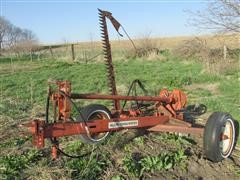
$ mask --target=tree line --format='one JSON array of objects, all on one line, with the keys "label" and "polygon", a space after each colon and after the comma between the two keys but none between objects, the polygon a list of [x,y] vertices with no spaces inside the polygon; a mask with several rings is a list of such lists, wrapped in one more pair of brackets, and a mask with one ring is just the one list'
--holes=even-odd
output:
[{"label": "tree line", "polygon": [[14,25],[4,17],[2,16],[0,16],[0,54],[7,51],[8,53],[9,51],[17,54],[24,53],[32,52],[33,50],[37,48],[38,42],[36,35],[30,30],[28,29],[23,29]]}]

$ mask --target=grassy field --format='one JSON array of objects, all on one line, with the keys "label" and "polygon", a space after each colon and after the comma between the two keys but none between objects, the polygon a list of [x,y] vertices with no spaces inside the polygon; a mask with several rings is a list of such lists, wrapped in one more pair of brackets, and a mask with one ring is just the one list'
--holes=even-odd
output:
[{"label": "grassy field", "polygon": [[[163,37],[160,38],[152,37],[149,35],[143,35],[140,37],[133,39],[135,45],[137,49],[140,48],[156,48],[160,50],[168,49],[170,51],[175,51],[180,48],[187,45],[185,43],[196,40],[202,43],[203,46],[209,49],[214,49],[218,48],[222,50],[225,44],[229,49],[239,49],[240,47],[239,38],[240,40],[240,34],[233,34],[231,35],[212,35],[190,36]],[[66,42],[62,44],[54,45],[49,44],[41,45],[44,50],[37,52],[40,58],[44,58],[49,59],[50,56],[52,60],[53,59],[63,59],[68,60],[72,58],[71,49],[71,42]],[[75,60],[80,61],[85,61],[85,59],[90,59],[101,52],[102,46],[100,41],[91,41],[87,42],[76,42],[74,43]],[[133,54],[134,50],[132,44],[129,40],[121,39],[116,39],[111,41],[112,50],[112,54],[114,59],[123,59],[130,54]],[[94,60],[99,61],[103,59],[102,55],[95,57]],[[49,46],[52,46],[51,50],[50,50]],[[54,46],[58,46],[55,49]]]},{"label": "grassy field", "polygon": [[[228,46],[231,49],[236,48],[240,48],[239,41],[240,36],[239,34],[227,35],[209,35],[189,36],[185,36],[165,37],[152,37],[148,34],[144,35],[143,33],[143,35],[137,38],[133,38],[133,40],[137,47],[141,45],[143,39],[151,39],[156,46],[157,47],[161,49],[173,49],[185,41],[190,40],[196,38],[198,38],[204,41],[205,41],[209,48],[221,48],[224,44]],[[120,39],[116,40],[116,39],[111,41],[111,46],[112,44],[113,49],[125,49],[132,48],[132,43],[128,40]],[[73,43],[78,45],[79,49],[87,49],[85,50],[93,49],[97,49],[101,47],[101,43],[98,41],[94,41],[90,42],[85,42]],[[70,41],[65,43],[67,45],[71,45]],[[51,44],[45,44],[43,45],[50,46],[51,46]]]},{"label": "grassy field", "polygon": [[[0,59],[0,138],[1,142],[0,149],[1,153],[0,160],[0,173],[2,179],[17,177],[21,179],[67,179],[71,178],[80,179],[95,179],[96,177],[104,179],[129,179],[143,177],[147,178],[149,174],[157,172],[165,172],[173,168],[178,165],[183,172],[186,171],[186,164],[188,157],[184,154],[185,150],[191,146],[190,140],[173,135],[168,135],[164,134],[158,135],[143,136],[131,138],[126,143],[121,133],[113,135],[110,140],[102,145],[97,146],[97,151],[92,152],[87,156],[81,159],[71,159],[64,157],[56,161],[51,161],[50,152],[48,148],[41,150],[33,149],[31,143],[31,138],[23,136],[19,136],[20,130],[16,125],[38,117],[44,117],[44,113],[48,79],[71,80],[73,92],[84,93],[107,93],[107,81],[105,71],[105,67],[101,60],[88,63],[72,62],[68,62],[64,60],[35,60],[31,62],[24,60],[13,60]],[[240,120],[240,85],[239,66],[232,69],[226,69],[222,74],[214,75],[206,71],[201,63],[194,59],[190,60],[184,60],[173,56],[167,53],[158,56],[165,56],[164,60],[148,60],[141,58],[114,61],[116,74],[117,88],[120,94],[125,95],[131,82],[136,79],[142,80],[151,95],[157,95],[160,89],[165,88],[171,89],[175,88],[179,88],[185,91],[188,95],[188,101],[190,104],[195,103],[204,103],[208,108],[208,115],[214,111],[222,111],[231,113],[235,119]],[[70,141],[70,145],[66,148],[68,152],[83,151],[91,150],[93,146],[81,144],[81,142],[66,138],[64,142]],[[156,151],[150,147],[160,148],[156,143],[151,144],[152,141],[160,141],[166,143],[161,151]],[[77,103],[81,106],[91,103],[91,101],[81,101]],[[111,102],[99,102],[109,106]],[[146,142],[149,146],[143,146]],[[136,156],[141,158],[136,160]]]}]

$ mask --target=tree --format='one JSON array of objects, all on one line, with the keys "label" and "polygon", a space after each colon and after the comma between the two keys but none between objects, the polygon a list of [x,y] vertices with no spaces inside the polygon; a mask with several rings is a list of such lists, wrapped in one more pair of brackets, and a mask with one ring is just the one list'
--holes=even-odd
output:
[{"label": "tree", "polygon": [[9,32],[11,31],[12,25],[9,21],[4,18],[5,17],[0,16],[0,52],[4,45],[4,42],[6,42],[9,36]]},{"label": "tree", "polygon": [[38,42],[36,37],[32,31],[26,29],[22,30],[22,31],[19,36],[17,36],[18,38],[15,43],[14,46],[18,46],[19,47],[21,51],[26,52],[32,52],[36,47]]},{"label": "tree", "polygon": [[13,52],[18,54],[22,52],[24,53],[28,52],[32,53],[37,46],[38,42],[38,41],[35,34],[30,30],[26,29],[22,29],[11,24],[8,20],[3,17],[0,16],[0,53],[4,47],[4,49],[6,49],[10,50]]},{"label": "tree", "polygon": [[22,34],[22,30],[21,28],[12,26],[11,31],[10,29],[9,36],[8,47],[12,47],[20,41]]},{"label": "tree", "polygon": [[193,12],[189,12],[192,18],[190,20],[190,24],[191,24],[199,29],[204,30],[209,30],[214,31],[218,33],[239,33],[240,31],[240,1],[238,0],[213,0],[215,1],[210,1],[206,9],[202,11]]}]

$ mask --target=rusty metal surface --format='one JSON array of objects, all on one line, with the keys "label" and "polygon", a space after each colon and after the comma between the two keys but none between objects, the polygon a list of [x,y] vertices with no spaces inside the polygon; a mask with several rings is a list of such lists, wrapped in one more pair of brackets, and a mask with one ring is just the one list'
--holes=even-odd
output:
[{"label": "rusty metal surface", "polygon": [[[114,131],[118,131],[124,129],[148,128],[148,131],[165,132],[176,132],[185,133],[198,134],[202,135],[204,131],[204,128],[189,127],[189,124],[185,123],[178,122],[178,124],[171,124],[172,119],[168,116],[164,115],[154,116],[136,117],[114,118],[108,120],[104,119],[101,119],[88,122],[86,124],[90,133],[97,133]],[[30,124],[28,124],[28,127],[32,133],[33,137],[34,145],[39,148],[44,147],[45,138],[54,138],[58,137],[74,135],[79,134],[86,134],[85,124],[81,122],[61,122],[49,124],[44,123],[44,121],[39,120],[35,120]],[[124,126],[122,124],[131,122],[135,121],[135,124],[128,125]],[[178,120],[174,120],[175,123]],[[114,125],[111,127],[111,123]]]},{"label": "rusty metal surface", "polygon": [[163,103],[169,103],[173,100],[167,97],[165,97],[143,96],[129,96],[115,95],[111,95],[93,94],[82,94],[72,93],[70,97],[73,99],[94,99],[111,100],[119,100],[138,101],[155,101]]},{"label": "rusty metal surface", "polygon": [[173,89],[173,91],[170,91],[166,89],[162,89],[159,94],[160,97],[167,97],[172,98],[174,99],[174,103],[173,101],[171,105],[173,111],[179,110],[185,107],[187,103],[187,98],[186,94],[182,91],[178,89]]},{"label": "rusty metal surface", "polygon": [[183,126],[179,125],[172,125],[164,124],[160,124],[158,125],[157,125],[148,129],[148,131],[163,132],[172,132],[185,133],[196,134],[203,135],[204,131],[204,128],[189,127],[182,125]]},{"label": "rusty metal surface", "polygon": [[53,159],[57,159],[58,152],[57,147],[58,146],[54,145],[52,146],[52,150],[51,154],[52,152],[52,157]]},{"label": "rusty metal surface", "polygon": [[175,119],[177,118],[171,118],[169,122],[169,124],[173,125],[177,125],[191,127],[192,125],[192,124],[182,120],[179,120],[180,118]]},{"label": "rusty metal surface", "polygon": [[[54,121],[60,120],[62,119],[65,121],[69,120],[69,119],[71,115],[71,103],[66,99],[67,98],[63,95],[70,96],[71,94],[71,82],[69,81],[63,81],[53,80],[49,79],[48,82],[49,87],[48,88],[48,94],[50,98],[52,101],[53,105],[54,117]],[[56,85],[57,86],[57,90],[56,91],[52,91],[52,85]],[[64,94],[65,95],[61,94],[58,92],[63,92]]]},{"label": "rusty metal surface", "polygon": [[[59,121],[62,117],[64,121],[67,121],[70,117],[71,109],[71,105],[70,103],[63,95],[57,94],[58,102],[57,100],[58,104],[58,112],[59,110],[58,117],[59,115],[58,119]],[[71,94],[71,82],[69,81],[62,81],[62,82],[58,84],[59,91],[61,91],[68,96],[72,95]]]},{"label": "rusty metal surface", "polygon": [[[87,123],[88,128],[90,133],[99,133],[113,131],[118,131],[124,129],[130,129],[141,128],[150,127],[154,126],[158,124],[162,124],[168,122],[169,118],[168,116],[164,116],[156,117],[152,116],[148,116],[146,117],[138,117],[118,118],[114,118],[109,120],[105,120],[105,119],[88,122]],[[50,124],[44,128],[45,135],[44,133],[45,138],[52,137],[57,137],[73,135],[80,134],[86,134],[85,126],[83,123],[79,122],[70,122],[66,123],[58,123]],[[114,122],[115,123],[127,122],[128,121],[137,121],[139,122],[135,125],[131,126],[110,128],[109,125],[110,124]]]},{"label": "rusty metal surface", "polygon": [[[169,117],[167,116],[162,115],[157,117],[153,116],[137,117],[115,118],[107,120],[105,119],[101,119],[88,122],[86,124],[88,128],[90,133],[97,133],[113,131],[118,131],[124,129],[128,129],[143,128],[157,126],[155,125],[167,123],[169,121]],[[79,134],[86,134],[85,124],[81,122],[61,122],[49,124],[47,124],[43,121],[39,120],[35,120],[29,127],[32,133],[34,141],[35,139],[34,145],[35,145],[39,148],[45,147],[44,146],[44,140],[45,138],[49,138],[67,136]],[[130,121],[136,123],[124,126],[123,124],[125,123],[129,123]],[[112,122],[114,126],[110,127]]]},{"label": "rusty metal surface", "polygon": [[43,128],[45,123],[44,122],[44,121],[39,120],[35,120],[26,125],[26,127],[28,127],[30,132],[31,132],[33,137],[32,140],[33,145],[34,145],[38,148],[43,148],[45,146],[44,139],[45,139],[44,134],[44,128]]},{"label": "rusty metal surface", "polygon": [[[112,16],[110,12],[100,10],[99,8],[99,18],[102,41],[102,44],[104,56],[106,62],[105,63],[107,70],[107,74],[109,90],[112,95],[117,95],[117,92],[115,78],[114,69],[112,61],[111,46],[109,40],[108,32],[107,28],[106,17],[109,18],[116,30],[118,31],[119,27],[120,27],[120,23],[117,22]],[[115,100],[113,101],[115,110],[120,110],[120,104],[118,100]]]}]

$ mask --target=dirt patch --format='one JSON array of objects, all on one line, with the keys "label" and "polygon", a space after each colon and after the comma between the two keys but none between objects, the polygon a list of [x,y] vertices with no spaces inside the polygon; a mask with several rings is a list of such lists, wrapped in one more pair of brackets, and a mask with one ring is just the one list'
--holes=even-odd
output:
[{"label": "dirt patch", "polygon": [[204,158],[202,150],[202,146],[197,145],[192,145],[192,147],[188,150],[189,156],[186,163],[186,167],[182,168],[181,166],[177,166],[177,167],[169,171],[159,173],[154,179],[169,179],[169,177],[173,177],[175,179],[239,179],[239,176],[236,175],[236,169],[240,170],[240,167],[236,162],[234,159],[236,159],[235,157],[231,157],[221,162],[217,163],[213,163],[210,161]]},{"label": "dirt patch", "polygon": [[204,89],[209,91],[213,94],[219,94],[219,83],[212,83],[210,84],[204,83],[200,84],[193,84],[185,86],[184,85],[184,89],[189,90],[187,91],[192,91],[198,89]]},{"label": "dirt patch", "polygon": [[[140,157],[149,155],[153,156],[157,154],[172,151],[177,151],[183,148],[187,157],[184,161],[177,164],[172,168],[168,170],[163,170],[151,172],[145,172],[143,176],[139,179],[207,179],[240,179],[236,174],[236,170],[240,171],[240,167],[238,163],[235,163],[239,160],[233,156],[221,162],[217,163],[213,163],[205,158],[203,154],[202,147],[202,137],[185,137],[178,139],[174,139],[159,136],[156,133],[140,134],[136,131],[127,131],[122,133],[117,139],[118,143],[113,146],[105,147],[110,152],[113,159],[115,163],[112,163],[115,165],[108,169],[102,179],[110,179],[114,176],[119,175],[127,179],[133,179],[133,177],[129,177],[124,170],[122,160],[127,153],[134,154],[138,153]],[[136,143],[136,137],[138,141],[140,137],[141,138],[145,139],[141,142]]]}]

